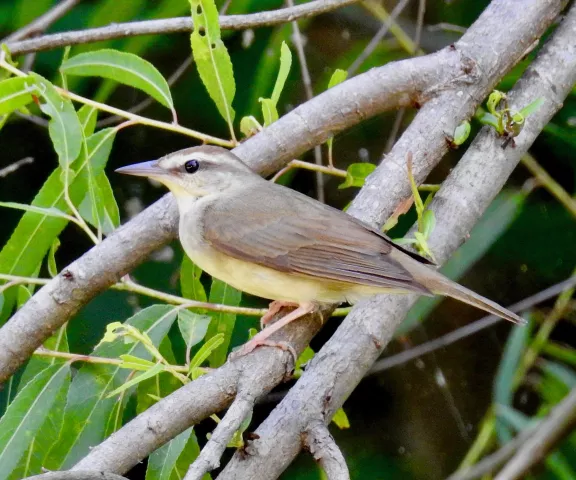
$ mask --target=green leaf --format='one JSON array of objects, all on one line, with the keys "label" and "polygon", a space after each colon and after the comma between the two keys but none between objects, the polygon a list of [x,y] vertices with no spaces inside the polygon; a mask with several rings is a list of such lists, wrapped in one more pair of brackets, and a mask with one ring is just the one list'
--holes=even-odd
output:
[{"label": "green leaf", "polygon": [[[114,429],[118,424],[117,418],[122,418],[122,412],[117,405],[119,399],[107,397],[108,393],[125,383],[131,372],[116,365],[96,364],[87,363],[83,365],[76,375],[69,390],[60,441],[51,451],[46,468],[54,470],[68,469],[89,452],[91,447],[101,442],[105,434],[110,433],[110,421]],[[176,317],[176,312],[173,307],[164,305],[154,305],[139,312],[124,323],[148,335],[156,347],[164,339]],[[94,350],[93,355],[111,358],[116,358],[126,354],[148,359],[152,356],[140,342],[126,343],[122,337],[110,343],[102,343]],[[127,401],[129,395],[123,395],[122,405]]]},{"label": "green leaf", "polygon": [[346,429],[350,428],[350,424],[347,416],[343,408],[339,408],[335,413],[332,419],[332,422],[338,426],[338,428],[342,429]]},{"label": "green leaf", "polygon": [[544,103],[545,102],[544,98],[540,97],[529,104],[523,108],[517,113],[519,113],[525,118],[539,110]]},{"label": "green leaf", "polygon": [[[191,464],[198,457],[200,450],[196,436],[192,429],[187,443],[174,467],[173,471],[170,477],[170,480],[182,480]],[[206,473],[202,478],[202,480],[211,480],[211,476]]]},{"label": "green leaf", "polygon": [[255,117],[250,115],[251,116],[245,116],[241,118],[240,125],[240,130],[246,137],[250,137],[254,135],[260,131],[262,127]]},{"label": "green leaf", "polygon": [[55,254],[58,249],[60,245],[60,241],[57,237],[52,243],[48,254],[47,265],[48,272],[51,277],[55,277],[58,273],[58,271],[55,258]]},{"label": "green leaf", "polygon": [[[210,355],[210,366],[214,368],[219,366],[225,363],[236,319],[236,314],[224,312],[208,312],[212,319],[208,329],[207,338],[212,337],[219,333],[223,334],[224,342]],[[240,304],[242,293],[229,285],[217,279],[213,279],[209,299],[210,303],[224,304],[231,306],[237,306]]]},{"label": "green leaf", "polygon": [[49,126],[49,133],[55,150],[58,156],[61,167],[66,168],[70,167],[74,161],[79,156],[82,142],[82,128],[76,112],[70,100],[61,96],[50,82],[35,73],[31,73],[30,77],[34,79],[39,88],[39,92],[45,102],[41,107],[42,111],[50,117]]},{"label": "green leaf", "polygon": [[337,188],[342,189],[352,187],[362,187],[368,175],[369,175],[375,170],[376,166],[370,163],[354,163],[348,166],[346,180]]},{"label": "green leaf", "polygon": [[47,216],[62,218],[69,220],[70,216],[64,212],[54,207],[39,207],[32,205],[23,204],[12,202],[0,202],[0,207],[10,208],[15,209],[36,213]]},{"label": "green leaf", "polygon": [[[512,408],[514,379],[522,355],[526,347],[530,333],[531,328],[522,326],[514,326],[509,336],[497,374],[495,378],[494,397],[494,403],[498,406],[502,405]],[[497,415],[496,430],[500,441],[504,443],[510,440],[512,436],[505,424],[504,426]]]},{"label": "green leaf", "polygon": [[142,90],[167,108],[174,109],[173,102],[168,84],[160,72],[149,62],[134,54],[110,49],[103,49],[97,51],[82,53],[67,60],[60,66],[60,71],[68,75],[87,76],[97,76],[114,80],[126,85]]},{"label": "green leaf", "polygon": [[85,137],[87,138],[93,134],[96,127],[97,121],[98,111],[95,107],[84,105],[78,110],[78,117]]},{"label": "green leaf", "polygon": [[33,80],[27,77],[17,77],[4,80],[0,82],[0,115],[8,114],[25,106],[33,101],[32,91],[33,92],[38,89],[34,84]]},{"label": "green leaf", "polygon": [[51,408],[62,389],[66,387],[70,377],[70,369],[68,364],[51,366],[39,374],[21,390],[13,401],[0,421],[0,480],[6,479],[29,448],[31,438],[35,436],[51,413]]},{"label": "green leaf", "polygon": [[146,476],[146,480],[170,480],[171,475],[175,468],[178,460],[190,438],[193,428],[191,427],[186,430],[174,438],[169,442],[153,452],[149,457],[147,464]]},{"label": "green leaf", "polygon": [[228,124],[232,133],[235,113],[232,104],[236,89],[232,63],[228,52],[221,38],[219,22],[217,9],[213,0],[190,0],[194,29],[191,35],[191,43],[193,55],[200,77],[210,96],[215,103],[220,114]]},{"label": "green leaf", "polygon": [[23,285],[18,285],[17,288],[18,293],[17,294],[17,308],[21,308],[31,297],[32,295],[31,291],[25,286]]},{"label": "green leaf", "polygon": [[202,302],[207,302],[207,295],[201,281],[202,270],[191,261],[187,255],[184,255],[181,266],[180,275],[180,284],[182,295],[185,298]]},{"label": "green leaf", "polygon": [[145,371],[155,366],[155,362],[154,362],[137,357],[133,355],[126,354],[124,355],[120,355],[119,357],[122,361],[121,367],[136,370]]},{"label": "green leaf", "polygon": [[285,85],[285,83],[288,77],[292,62],[292,55],[290,50],[288,46],[285,41],[282,41],[281,47],[280,60],[280,65],[278,74],[271,97],[274,106],[277,106],[279,99]]},{"label": "green leaf", "polygon": [[108,393],[107,398],[113,397],[123,392],[145,380],[154,377],[158,376],[161,372],[165,371],[164,364],[158,363],[152,367],[141,374],[134,377],[123,384],[117,388]]},{"label": "green leaf", "polygon": [[89,176],[89,191],[85,196],[79,207],[79,211],[82,217],[92,225],[107,235],[120,226],[120,220],[119,209],[117,204],[109,181],[106,175],[102,172],[95,176]]},{"label": "green leaf", "polygon": [[454,133],[454,137],[452,143],[453,145],[458,146],[464,143],[468,138],[470,134],[471,129],[471,125],[468,121],[464,121],[457,127]]},{"label": "green leaf", "polygon": [[263,118],[264,118],[264,126],[267,126],[278,120],[279,116],[276,107],[275,103],[270,99],[264,98],[260,98],[259,101],[261,102]]},{"label": "green leaf", "polygon": [[212,353],[217,348],[224,343],[224,333],[219,333],[211,338],[203,344],[195,355],[192,359],[190,363],[190,371],[201,366],[208,358]]},{"label": "green leaf", "polygon": [[178,315],[178,326],[188,349],[199,343],[205,337],[211,318],[210,316],[191,312],[187,310],[179,310]]},{"label": "green leaf", "polygon": [[348,73],[346,70],[340,69],[336,69],[333,73],[329,81],[328,85],[328,89],[332,88],[346,80]]}]

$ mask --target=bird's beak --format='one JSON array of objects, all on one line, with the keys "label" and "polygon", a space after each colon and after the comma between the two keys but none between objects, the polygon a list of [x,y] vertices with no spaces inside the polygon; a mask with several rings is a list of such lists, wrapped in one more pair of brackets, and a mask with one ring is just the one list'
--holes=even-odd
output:
[{"label": "bird's beak", "polygon": [[163,169],[159,167],[157,161],[148,161],[126,166],[115,170],[116,172],[129,175],[149,177],[155,178],[167,176],[168,172]]}]

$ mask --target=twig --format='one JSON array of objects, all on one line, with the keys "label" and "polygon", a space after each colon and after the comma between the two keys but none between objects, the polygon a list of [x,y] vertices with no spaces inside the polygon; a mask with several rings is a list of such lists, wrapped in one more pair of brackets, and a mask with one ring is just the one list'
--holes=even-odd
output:
[{"label": "twig", "polygon": [[[405,351],[385,358],[376,362],[370,370],[369,374],[375,374],[402,364],[406,363],[419,357],[445,347],[500,322],[501,319],[492,315],[488,315],[479,320],[458,329],[431,341],[416,346]],[[567,279],[544,290],[522,300],[508,307],[512,312],[519,313],[547,300],[555,297],[564,291],[576,285],[576,275]]]},{"label": "twig", "polygon": [[33,163],[35,158],[31,157],[26,157],[13,163],[1,169],[0,170],[0,178],[3,178],[19,169],[21,166]]},{"label": "twig", "polygon": [[[192,32],[193,26],[190,16],[168,19],[121,23],[98,28],[47,35],[33,39],[8,43],[8,49],[15,55],[57,48],[70,45],[75,45],[140,35],[147,35],[186,32]],[[359,0],[315,0],[308,3],[289,8],[243,15],[221,16],[219,20],[222,29],[237,30],[270,26],[281,24],[301,18],[316,16],[357,2]]]},{"label": "twig", "polygon": [[576,200],[569,195],[562,187],[562,186],[551,177],[545,169],[541,167],[535,158],[528,153],[522,157],[521,162],[534,176],[540,185],[547,189],[575,218],[576,216]]},{"label": "twig", "polygon": [[327,427],[321,419],[312,422],[303,434],[303,440],[306,447],[310,452],[314,458],[320,465],[324,471],[328,480],[350,480],[350,475],[344,457],[341,451],[334,440]]},{"label": "twig", "polygon": [[26,478],[22,480],[128,480],[127,478],[113,473],[98,471],[62,471],[58,472],[50,472]]},{"label": "twig", "polygon": [[576,421],[576,388],[574,388],[551,412],[546,419],[539,423],[536,432],[527,439],[523,446],[519,448],[517,452],[511,460],[495,478],[495,480],[514,480],[522,478],[531,468],[542,460],[551,449],[570,432]]},{"label": "twig", "polygon": [[475,480],[493,472],[508,460],[518,449],[522,445],[538,430],[540,423],[529,427],[524,430],[513,439],[505,444],[498,450],[492,454],[484,458],[473,466],[467,468],[456,472],[445,480]]},{"label": "twig", "polygon": [[285,167],[280,170],[272,177],[270,181],[275,182],[284,174],[288,171],[293,168],[300,168],[309,170],[317,172],[336,176],[344,178],[347,176],[347,172],[344,170],[328,166],[328,167],[298,160],[291,160]]},{"label": "twig", "polygon": [[348,75],[353,76],[365,61],[372,53],[388,32],[391,26],[399,15],[404,9],[410,0],[400,0],[395,7],[388,18],[383,23],[381,27],[368,44],[348,69]]},{"label": "twig", "polygon": [[184,480],[201,480],[205,474],[219,467],[220,463],[221,457],[234,434],[241,426],[245,419],[251,415],[254,406],[255,398],[247,391],[239,390],[235,399],[223,418],[218,424],[214,430],[209,440],[196,459],[190,466],[185,476]]},{"label": "twig", "polygon": [[[292,39],[297,52],[298,60],[299,60],[302,79],[307,100],[311,100],[314,96],[312,87],[312,83],[304,49],[304,44],[302,35],[297,21],[291,21],[293,33]],[[324,178],[321,173],[317,171],[315,175],[316,191],[316,196],[319,201],[323,203],[325,202],[325,195]],[[318,166],[322,166],[322,155],[321,146],[318,145],[314,147],[314,154],[315,164]],[[287,0],[287,4],[289,8],[293,8],[294,6],[293,0]]]},{"label": "twig", "polygon": [[42,33],[58,20],[71,10],[74,6],[78,4],[80,0],[62,0],[51,9],[39,17],[29,24],[6,37],[0,41],[0,43],[12,43]]}]

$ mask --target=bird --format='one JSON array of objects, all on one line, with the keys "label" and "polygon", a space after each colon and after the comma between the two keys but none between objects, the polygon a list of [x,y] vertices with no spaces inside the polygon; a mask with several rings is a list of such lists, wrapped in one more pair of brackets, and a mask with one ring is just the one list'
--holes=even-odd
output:
[{"label": "bird", "polygon": [[356,303],[377,294],[390,293],[413,293],[430,296],[437,294],[454,298],[514,323],[523,324],[524,320],[513,312],[445,277],[425,258],[396,244],[380,230],[342,211],[320,202],[292,189],[266,180],[252,170],[235,154],[222,147],[202,145],[173,152],[159,159],[117,168],[118,173],[147,177],[163,184],[174,194],[179,210],[179,238],[185,252],[195,264],[210,275],[244,292],[273,301],[261,322],[264,326],[285,306],[297,307],[274,323],[264,328],[242,347],[238,353],[244,355],[263,345],[282,346],[268,340],[271,334],[293,321],[327,304]]}]

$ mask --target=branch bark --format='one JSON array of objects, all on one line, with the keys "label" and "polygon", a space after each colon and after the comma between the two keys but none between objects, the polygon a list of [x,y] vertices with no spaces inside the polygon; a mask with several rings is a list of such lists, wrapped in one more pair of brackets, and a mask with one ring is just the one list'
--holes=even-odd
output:
[{"label": "branch bark", "polygon": [[[18,41],[11,41],[7,39],[7,47],[13,55],[17,55],[53,49],[70,45],[77,45],[133,36],[173,33],[190,32],[194,29],[191,17],[179,17],[167,19],[120,23],[107,26],[79,31],[72,31],[46,35],[33,39]],[[358,2],[358,0],[316,0],[294,7],[242,15],[219,16],[221,29],[238,30],[278,25],[298,19],[311,17],[332,11],[338,8]]]},{"label": "branch bark", "polygon": [[[222,480],[255,477],[264,480],[277,478],[299,452],[301,447],[300,434],[310,421],[321,414],[327,423],[372,365],[415,300],[415,296],[382,296],[374,298],[354,308],[333,336],[316,355],[303,375],[282,401],[256,431],[259,438],[253,443],[255,454],[241,461],[236,454],[218,478]],[[485,127],[443,185],[430,206],[436,215],[437,225],[428,244],[442,262],[457,248],[473,225],[500,189],[517,163],[549,120],[558,109],[576,81],[576,6],[572,8],[565,20],[510,94],[512,109],[518,110],[540,96],[545,100],[540,110],[528,118],[524,130],[517,139],[515,148],[502,149],[502,138],[497,137],[492,129]],[[398,144],[407,146],[405,152],[413,150],[410,146],[415,139],[413,129],[408,129]],[[362,209],[363,200],[354,204],[354,212],[366,219],[372,218],[370,209]],[[493,2],[486,12],[494,8],[506,8],[516,2]],[[384,211],[394,206],[396,202],[383,199],[380,205]],[[424,112],[431,112],[423,109],[413,123],[422,125]],[[373,179],[370,185],[375,196],[379,196]],[[434,119],[449,106],[428,117]],[[528,2],[521,2],[523,9],[529,7]],[[421,130],[420,134],[426,136],[426,130]],[[274,456],[263,453],[276,452]]]},{"label": "branch bark", "polygon": [[330,433],[323,419],[317,419],[303,432],[303,443],[323,469],[328,480],[350,480],[350,476],[346,462],[342,453]]}]

